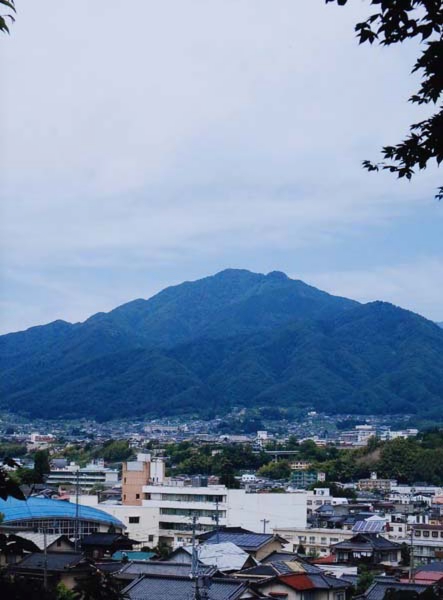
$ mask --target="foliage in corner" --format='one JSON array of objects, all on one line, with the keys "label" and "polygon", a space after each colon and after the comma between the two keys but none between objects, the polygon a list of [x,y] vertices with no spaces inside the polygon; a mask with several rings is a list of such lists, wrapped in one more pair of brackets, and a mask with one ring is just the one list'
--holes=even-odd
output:
[{"label": "foliage in corner", "polygon": [[9,33],[8,21],[13,23],[15,19],[12,13],[16,12],[14,4],[14,0],[0,0],[0,9],[4,9],[2,8],[5,7],[11,11],[7,15],[0,14],[0,32]]},{"label": "foliage in corner", "polygon": [[[365,21],[356,24],[355,28],[360,44],[368,41],[371,45],[376,41],[382,45],[387,46],[418,37],[425,46],[411,71],[421,73],[422,80],[420,89],[408,99],[411,103],[438,105],[443,91],[443,3],[439,0],[407,0],[400,2],[393,0],[371,0],[370,4],[378,7],[378,11],[373,14]],[[363,166],[369,171],[387,170],[401,178],[405,177],[410,180],[417,169],[424,170],[429,162],[434,159],[439,166],[443,160],[443,103],[437,112],[429,118],[411,125],[409,134],[400,144],[385,146],[382,150],[384,161],[380,163],[374,163],[368,160],[363,160]],[[343,7],[349,0],[326,0],[326,3],[335,2]],[[443,186],[438,188],[436,199],[443,200]]]}]

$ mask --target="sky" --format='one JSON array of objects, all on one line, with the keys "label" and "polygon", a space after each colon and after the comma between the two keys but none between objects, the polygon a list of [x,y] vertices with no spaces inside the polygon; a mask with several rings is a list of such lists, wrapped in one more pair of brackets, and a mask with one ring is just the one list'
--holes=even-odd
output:
[{"label": "sky", "polygon": [[0,155],[0,270],[1,284],[0,333],[10,332],[60,319],[76,322],[136,298],[147,298],[169,285],[210,275],[228,267],[264,272],[279,270],[327,291],[365,302],[380,299],[408,308],[436,321],[443,321],[443,203],[433,199],[442,175],[434,166],[409,182],[361,170],[362,159],[378,160],[381,146],[399,142],[411,124],[430,113],[407,102],[420,80],[410,73],[418,51],[416,42],[389,48],[358,46],[353,25],[367,14],[367,2],[352,2],[345,8],[319,0],[120,0],[16,0],[17,18],[9,36],[1,36]]}]

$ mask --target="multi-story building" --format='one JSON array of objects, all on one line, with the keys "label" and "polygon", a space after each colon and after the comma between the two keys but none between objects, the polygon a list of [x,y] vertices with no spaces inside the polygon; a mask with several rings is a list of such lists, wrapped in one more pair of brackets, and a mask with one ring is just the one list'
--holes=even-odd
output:
[{"label": "multi-story building", "polygon": [[341,529],[317,528],[300,528],[282,527],[274,530],[274,533],[287,540],[288,543],[285,549],[292,552],[297,552],[303,548],[307,556],[326,556],[330,554],[332,546],[335,544],[352,538],[354,534],[352,531]]},{"label": "multi-story building", "polygon": [[392,487],[398,482],[388,479],[379,479],[376,472],[372,472],[370,478],[364,479],[360,479],[357,484],[357,488],[362,491],[377,491],[385,494],[390,492]]},{"label": "multi-story building", "polygon": [[143,505],[158,509],[159,535],[162,540],[172,545],[188,542],[191,537],[191,520],[194,515],[197,519],[197,527],[200,532],[213,529],[217,521],[220,526],[239,527],[258,532],[268,532],[284,525],[306,527],[306,493],[249,493],[244,490],[229,489],[222,485],[212,485],[200,487],[168,485],[148,485],[143,487]]},{"label": "multi-story building", "polygon": [[59,485],[76,486],[78,484],[80,490],[86,491],[97,485],[101,485],[105,487],[111,487],[115,485],[119,482],[119,475],[118,470],[106,468],[102,459],[100,459],[89,464],[85,467],[81,467],[73,462],[66,466],[61,468],[52,468],[46,479],[46,484],[61,486]]},{"label": "multi-story building", "polygon": [[412,537],[413,551],[414,564],[427,563],[443,559],[443,525],[417,524],[412,527],[413,533]]},{"label": "multi-story building", "polygon": [[130,461],[123,463],[122,470],[122,504],[132,506],[142,506],[142,487],[149,483],[160,483],[164,482],[165,470],[164,460],[157,458],[151,458],[151,454],[143,454],[139,453],[136,461]]}]

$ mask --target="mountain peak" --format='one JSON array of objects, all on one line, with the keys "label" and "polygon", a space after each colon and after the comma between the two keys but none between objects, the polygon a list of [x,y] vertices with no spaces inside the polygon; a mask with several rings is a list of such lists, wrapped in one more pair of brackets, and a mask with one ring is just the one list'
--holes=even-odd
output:
[{"label": "mountain peak", "polygon": [[272,271],[267,274],[267,278],[270,279],[278,281],[284,281],[289,280],[289,278],[284,272],[278,271]]}]

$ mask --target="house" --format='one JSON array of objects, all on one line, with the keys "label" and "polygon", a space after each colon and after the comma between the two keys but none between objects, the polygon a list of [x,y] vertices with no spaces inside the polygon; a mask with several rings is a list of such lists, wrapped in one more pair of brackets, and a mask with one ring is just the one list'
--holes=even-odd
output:
[{"label": "house", "polygon": [[287,600],[329,600],[345,600],[347,591],[352,587],[349,582],[321,573],[309,574],[311,573],[293,573],[278,576],[263,582],[254,584],[254,589],[271,598],[279,598]]},{"label": "house", "polygon": [[32,542],[14,534],[0,533],[0,567],[10,564],[14,564],[21,561],[26,554],[38,551],[37,546]]},{"label": "house", "polygon": [[46,552],[74,552],[75,544],[70,540],[68,536],[61,534],[46,534],[41,532],[27,531],[18,531],[16,535],[33,543],[36,547],[34,551],[44,551],[46,546]]},{"label": "house", "polygon": [[337,557],[337,562],[344,563],[374,565],[378,564],[393,565],[398,565],[401,559],[401,544],[389,540],[377,533],[358,533],[348,540],[337,543],[332,546],[332,551]]},{"label": "house", "polygon": [[262,533],[257,533],[238,527],[225,527],[217,531],[213,530],[199,535],[198,538],[201,544],[210,544],[230,542],[234,544],[246,552],[256,560],[260,560],[274,551],[281,550],[287,541],[278,535]]},{"label": "house", "polygon": [[261,582],[273,579],[280,576],[296,574],[304,574],[317,575],[322,574],[322,570],[299,557],[291,555],[287,556],[282,560],[278,560],[280,553],[272,553],[273,560],[268,562],[263,562],[251,568],[242,571],[236,574],[236,577]]},{"label": "house", "polygon": [[156,599],[181,600],[196,597],[194,594],[197,586],[200,591],[200,597],[204,597],[208,600],[235,600],[255,598],[258,596],[249,587],[246,583],[231,579],[225,578],[205,578],[201,577],[197,582],[191,579],[189,575],[185,576],[148,575],[137,579],[124,588],[122,592],[128,600],[146,600],[150,598]]},{"label": "house", "polygon": [[80,546],[87,556],[97,559],[107,557],[111,558],[114,553],[118,551],[131,550],[136,542],[130,539],[126,536],[119,533],[101,533],[97,532],[83,537],[80,541]]},{"label": "house", "polygon": [[[413,571],[413,582],[419,584],[428,585],[432,584],[436,584],[443,588],[443,561],[437,561],[426,564],[419,567]],[[405,578],[400,581],[407,582],[409,578]]]},{"label": "house", "polygon": [[391,578],[386,578],[390,580],[385,582],[379,580],[383,578],[378,578],[366,591],[365,593],[355,597],[355,600],[384,600],[385,596],[387,592],[396,592],[404,594],[411,599],[411,595],[417,598],[425,592],[430,589],[429,585],[416,584],[396,582],[391,581]]},{"label": "house", "polygon": [[[145,576],[183,577],[190,577],[191,573],[191,564],[169,561],[131,561],[121,567],[115,575],[116,579],[121,580],[133,580]],[[216,568],[198,563],[198,571],[201,576],[210,577],[214,576],[218,573]]]},{"label": "house", "polygon": [[68,589],[73,589],[79,580],[87,578],[95,569],[84,555],[79,553],[72,553],[57,552],[51,553],[35,552],[24,557],[20,563],[8,566],[5,573],[14,580],[23,579],[44,581],[45,577],[52,587],[62,582]]},{"label": "house", "polygon": [[[256,561],[247,552],[231,542],[222,542],[217,544],[209,543],[201,545],[197,547],[197,555],[200,563],[207,566],[213,566],[223,573],[229,573],[241,570],[256,565]],[[186,564],[191,565],[192,561],[192,546],[183,546],[174,551],[169,558],[169,560]]]}]

